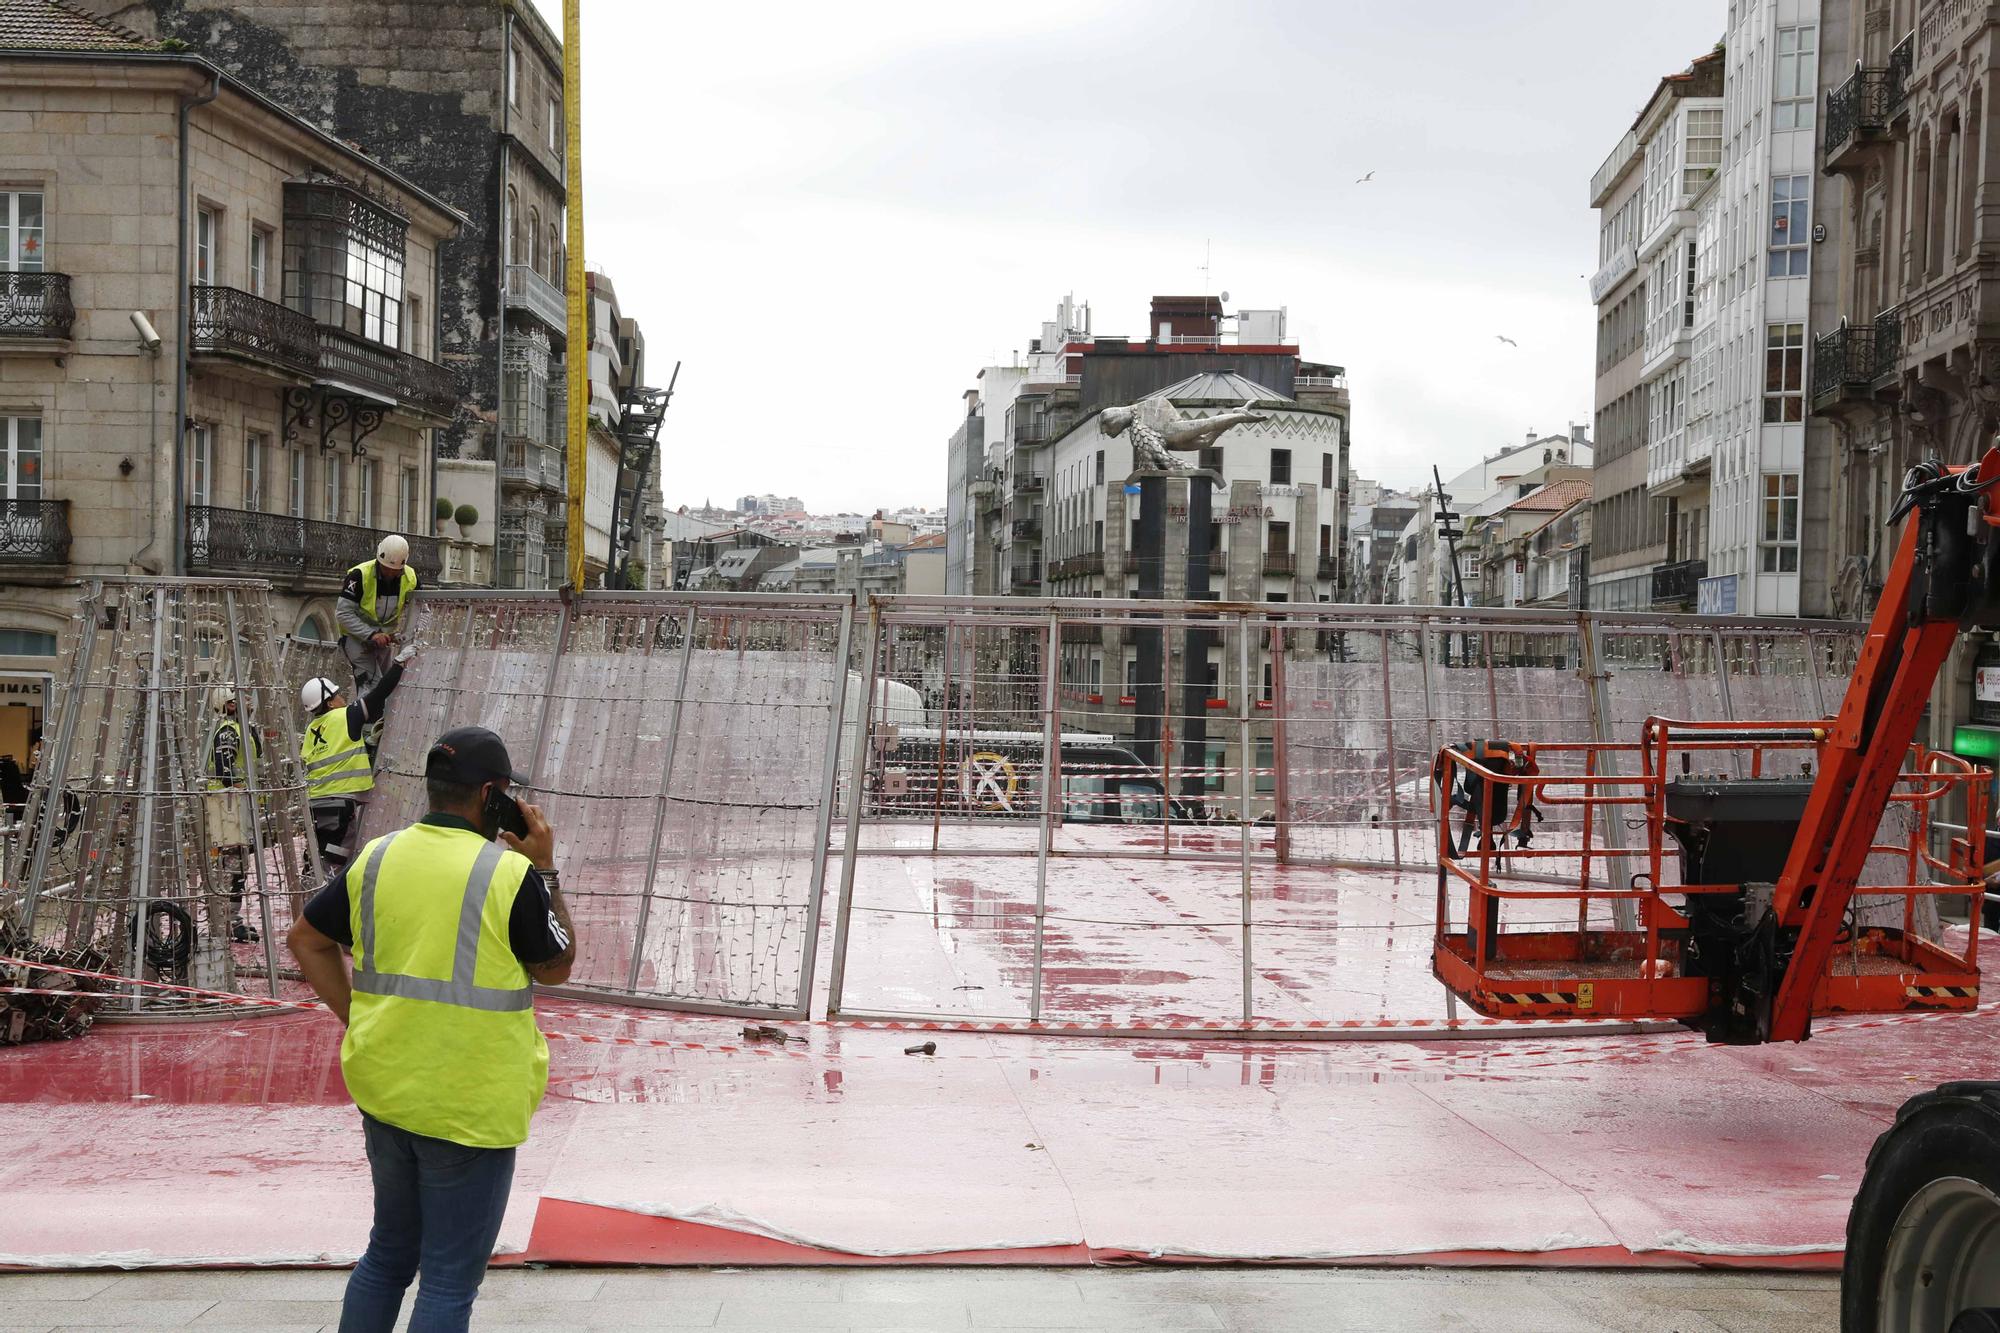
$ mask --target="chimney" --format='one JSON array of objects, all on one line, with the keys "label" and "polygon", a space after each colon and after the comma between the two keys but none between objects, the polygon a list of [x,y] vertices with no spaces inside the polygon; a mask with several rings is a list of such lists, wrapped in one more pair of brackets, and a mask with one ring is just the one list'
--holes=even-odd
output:
[{"label": "chimney", "polygon": [[1573,444],[1588,444],[1585,425],[1572,423],[1570,430],[1570,436]]}]

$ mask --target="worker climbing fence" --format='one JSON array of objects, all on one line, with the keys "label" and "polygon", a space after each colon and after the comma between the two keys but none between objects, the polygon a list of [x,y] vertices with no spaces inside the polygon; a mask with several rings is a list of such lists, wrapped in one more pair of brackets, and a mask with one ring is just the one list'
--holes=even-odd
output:
[{"label": "worker climbing fence", "polygon": [[431,740],[452,727],[478,723],[499,733],[532,783],[521,798],[542,805],[557,833],[557,859],[581,944],[571,988],[679,1007],[789,1016],[805,1013],[813,971],[853,606],[846,598],[749,599],[699,594],[590,594],[568,601],[544,594],[424,594],[411,638],[420,648],[391,705],[379,756],[377,788],[363,818],[363,838],[399,827],[424,813],[423,760]]},{"label": "worker climbing fence", "polygon": [[[81,960],[95,970],[146,982],[278,995],[303,989],[287,977],[281,937],[319,873],[306,813],[290,685],[279,675],[269,585],[250,580],[99,578],[86,585],[64,641],[23,825],[0,881],[0,935],[10,956]],[[183,1015],[211,1007],[164,990],[109,985],[101,1012],[111,1015]]]}]

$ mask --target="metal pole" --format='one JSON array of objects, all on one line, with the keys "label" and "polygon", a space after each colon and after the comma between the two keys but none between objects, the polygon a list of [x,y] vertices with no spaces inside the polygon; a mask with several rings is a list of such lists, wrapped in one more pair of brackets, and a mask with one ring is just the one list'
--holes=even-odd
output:
[{"label": "metal pole", "polygon": [[[261,938],[265,959],[267,988],[274,999],[278,993],[278,971],[262,829],[262,813],[257,798],[263,788],[257,728],[249,710],[254,692],[244,675],[238,635],[238,607],[233,587],[223,589],[226,632],[229,641],[232,677],[238,698],[239,726],[247,738],[243,750],[250,808],[250,830],[262,929]],[[309,814],[304,827],[312,827]]]},{"label": "metal pole", "polygon": [[102,581],[94,581],[84,603],[86,610],[66,684],[53,745],[45,745],[44,765],[50,774],[43,789],[40,815],[29,831],[36,835],[32,844],[18,927],[24,937],[35,938],[34,922],[48,862],[50,840],[53,836],[62,793],[69,768],[89,667],[93,661],[103,594]]},{"label": "metal pole", "polygon": [[[1609,674],[1603,667],[1602,627],[1586,612],[1580,612],[1580,648],[1586,680],[1592,738],[1598,744],[1613,743],[1608,686]],[[1627,867],[1625,857],[1619,854],[1625,847],[1623,820],[1619,806],[1596,807],[1603,812],[1605,846],[1612,851],[1604,858],[1612,870],[1610,881],[1615,888]],[[1614,929],[1631,932],[1637,925],[1636,906],[1630,899],[1613,899],[1612,909]],[[1615,761],[1609,767],[1614,771],[1623,767]]]},{"label": "metal pole", "polygon": [[842,1001],[852,910],[860,826],[863,810],[863,789],[867,766],[872,718],[873,688],[881,645],[880,603],[871,596],[869,603],[867,668],[860,691],[859,707],[851,753],[840,891],[837,910],[834,952],[830,967],[828,1014],[829,1019],[839,1015]]},{"label": "metal pole", "polygon": [[1051,612],[1046,623],[1046,638],[1042,655],[1043,679],[1043,757],[1041,780],[1041,803],[1036,863],[1035,937],[1033,943],[1030,1007],[1030,1022],[1039,1022],[1041,1013],[1048,857],[1050,852],[1054,786],[1056,780],[1059,739],[1056,724],[1057,700],[1057,674],[1053,652],[1059,639],[1059,623],[1056,613]]},{"label": "metal pole", "polygon": [[1249,648],[1250,622],[1247,613],[1237,616],[1240,736],[1239,751],[1241,757],[1239,798],[1240,818],[1240,910],[1242,1019],[1247,1025],[1254,1015],[1252,940],[1252,793],[1254,785],[1254,743],[1251,730],[1253,714]]},{"label": "metal pole", "polygon": [[1273,677],[1272,722],[1274,757],[1274,859],[1281,864],[1289,862],[1290,818],[1289,746],[1287,728],[1285,646],[1287,632],[1281,624],[1273,623],[1270,628]]},{"label": "metal pole", "polygon": [[[136,978],[145,964],[141,941],[146,906],[151,886],[151,861],[155,804],[160,775],[156,772],[160,716],[159,681],[163,663],[166,588],[154,587],[152,595],[154,625],[149,671],[144,691],[146,714],[143,747],[142,795],[140,805],[140,831],[137,866],[128,897],[128,918],[126,928],[132,950],[130,962]],[[137,1013],[143,989],[136,985],[131,990],[129,1009]]]},{"label": "metal pole", "polygon": [[573,591],[584,588],[584,554],[589,418],[589,348],[582,169],[580,0],[563,0],[563,107],[565,146],[567,332],[566,349],[568,437],[567,480],[567,583]]},{"label": "metal pole", "polygon": [[626,986],[628,992],[637,992],[654,887],[656,883],[661,842],[687,687],[697,618],[697,609],[690,606],[684,627],[678,681],[674,694],[668,728],[664,738],[664,757],[651,835],[648,845],[647,870],[640,900]]},{"label": "metal pole", "polygon": [[545,767],[544,749],[548,736],[562,660],[570,632],[572,616],[572,602],[565,597],[561,604],[556,638],[552,648],[535,738],[530,753],[530,763],[538,781]]},{"label": "metal pole", "polygon": [[814,825],[816,833],[799,989],[799,1007],[804,1017],[810,1017],[832,810],[836,801],[840,735],[843,722],[847,663],[850,651],[854,609],[851,602],[841,610],[834,667],[831,675],[833,695],[828,734],[823,757],[824,770],[819,813]]}]

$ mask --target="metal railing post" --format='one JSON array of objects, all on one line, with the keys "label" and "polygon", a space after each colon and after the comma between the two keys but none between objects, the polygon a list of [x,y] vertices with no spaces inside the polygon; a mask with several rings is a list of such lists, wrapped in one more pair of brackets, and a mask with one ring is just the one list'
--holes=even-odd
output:
[{"label": "metal railing post", "polygon": [[686,695],[699,609],[690,606],[683,628],[678,680],[674,693],[668,727],[665,735],[661,777],[655,800],[655,813],[648,845],[646,874],[641,893],[625,989],[633,994],[637,991],[660,856],[660,850]]},{"label": "metal railing post", "polygon": [[[263,812],[259,807],[258,796],[263,787],[260,737],[250,710],[255,691],[244,676],[238,633],[238,605],[233,587],[223,589],[225,616],[224,630],[229,639],[231,671],[238,702],[239,727],[245,737],[243,752],[249,806],[251,840],[262,930],[261,937],[265,959],[267,988],[274,999],[278,994],[278,971],[262,829]],[[232,903],[233,913],[240,913],[240,904]],[[309,813],[304,827],[312,827]]]},{"label": "metal railing post", "polygon": [[1253,836],[1252,795],[1256,777],[1255,750],[1252,728],[1254,712],[1249,645],[1251,623],[1247,613],[1239,613],[1237,619],[1239,695],[1239,747],[1241,756],[1239,800],[1240,824],[1240,910],[1242,1019],[1247,1025],[1254,1017],[1252,875],[1252,840]]},{"label": "metal railing post", "polygon": [[851,600],[841,611],[834,667],[831,676],[833,695],[823,756],[824,772],[818,816],[815,821],[815,843],[810,882],[797,1008],[805,1018],[810,1016],[833,805],[836,801],[840,735],[843,723],[847,663],[851,647],[854,608]]},{"label": "metal railing post", "polygon": [[[869,647],[864,676],[860,683],[859,702],[851,754],[842,865],[833,955],[830,967],[827,1016],[831,1019],[839,1015],[843,999],[863,803],[863,798],[872,726],[872,708],[875,678],[881,647],[882,626],[879,600],[870,597],[867,633]],[[844,668],[841,687],[845,690]]]},{"label": "metal railing post", "polygon": [[99,612],[102,608],[103,584],[95,580],[83,603],[91,612],[82,621],[52,745],[46,745],[44,764],[50,775],[43,790],[40,813],[27,831],[32,839],[21,906],[17,925],[23,936],[32,938],[39,898],[46,875],[50,844],[73,751],[89,667],[94,660]]},{"label": "metal railing post", "polygon": [[1040,782],[1041,794],[1036,861],[1035,935],[1033,945],[1030,1004],[1030,1022],[1040,1022],[1043,991],[1045,927],[1048,861],[1050,852],[1054,786],[1057,779],[1060,738],[1057,728],[1057,673],[1055,655],[1060,633],[1058,614],[1052,611],[1046,622],[1042,666],[1043,749]]},{"label": "metal railing post", "polygon": [[[166,588],[156,587],[152,594],[154,626],[147,680],[144,690],[147,711],[144,725],[142,791],[140,806],[140,830],[136,873],[131,880],[126,931],[132,952],[129,960],[136,976],[144,965],[142,940],[150,884],[156,792],[160,784],[157,769],[160,715],[160,675],[163,667]],[[135,983],[128,998],[130,1011],[137,1013],[144,990]]]}]

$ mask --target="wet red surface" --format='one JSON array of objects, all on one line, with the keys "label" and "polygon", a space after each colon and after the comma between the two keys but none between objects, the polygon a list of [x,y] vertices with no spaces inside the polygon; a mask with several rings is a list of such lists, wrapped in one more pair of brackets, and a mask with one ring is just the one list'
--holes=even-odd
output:
[{"label": "wet red surface", "polygon": [[[935,1056],[905,1056],[909,1033],[819,1023],[790,1025],[804,1043],[746,1043],[741,1021],[544,1000],[540,1022],[553,1036],[551,1089],[520,1163],[501,1254],[564,1261],[750,1263],[846,1262],[1387,1261],[1829,1264],[1869,1146],[1905,1097],[1947,1079],[1990,1075],[1995,1013],[1826,1022],[1805,1046],[1722,1050],[1681,1032],[1585,1038],[1556,1029],[1501,1040],[1274,1042],[935,1034]],[[365,1242],[369,1194],[358,1125],[336,1068],[337,1026],[325,1014],[244,1014],[196,1023],[102,1025],[82,1041],[0,1050],[0,1131],[8,1143],[0,1263],[35,1266],[346,1262]],[[936,915],[892,913],[865,940],[857,917],[856,990],[915,1010],[986,985],[1013,1004],[1022,996],[1021,938],[958,931],[953,915],[1018,900],[1017,865],[879,857],[863,863],[868,894],[913,893],[938,904]],[[1442,1013],[1416,880],[1342,872],[1335,893],[1292,887],[1316,913],[1375,928],[1330,936],[1290,967],[1281,943],[1267,947],[1260,1012]],[[1059,1013],[1230,1013],[1233,937],[1201,917],[1146,944],[1132,926],[1106,941],[1069,931],[1048,950]],[[1127,912],[1204,912],[1203,881],[1175,865],[1146,878],[1112,867],[1097,892]]]}]

